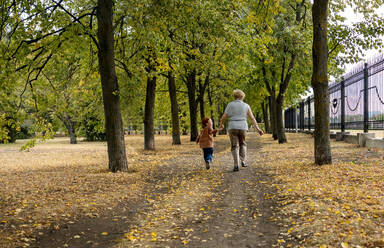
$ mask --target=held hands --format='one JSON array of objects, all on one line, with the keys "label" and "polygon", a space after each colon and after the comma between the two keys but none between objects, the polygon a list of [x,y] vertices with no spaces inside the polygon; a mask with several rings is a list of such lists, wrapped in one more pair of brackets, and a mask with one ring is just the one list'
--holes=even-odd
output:
[{"label": "held hands", "polygon": [[220,127],[217,129],[220,131],[224,129],[224,124],[220,124]]},{"label": "held hands", "polygon": [[257,132],[258,132],[261,137],[264,133],[261,129],[260,129],[258,129]]}]

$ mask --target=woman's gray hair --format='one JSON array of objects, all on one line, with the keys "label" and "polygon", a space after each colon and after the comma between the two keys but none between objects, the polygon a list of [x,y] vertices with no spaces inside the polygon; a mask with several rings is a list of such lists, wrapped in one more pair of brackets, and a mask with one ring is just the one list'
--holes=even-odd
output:
[{"label": "woman's gray hair", "polygon": [[242,90],[238,89],[235,89],[233,92],[233,97],[237,100],[243,100],[245,96],[245,94]]}]

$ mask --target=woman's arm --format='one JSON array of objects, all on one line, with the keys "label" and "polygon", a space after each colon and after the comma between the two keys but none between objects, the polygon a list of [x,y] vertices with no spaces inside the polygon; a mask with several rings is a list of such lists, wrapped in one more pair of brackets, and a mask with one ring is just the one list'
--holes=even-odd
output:
[{"label": "woman's arm", "polygon": [[219,129],[222,130],[224,127],[224,123],[226,119],[228,116],[225,112],[222,117],[221,117]]},{"label": "woman's arm", "polygon": [[258,124],[253,114],[251,109],[249,108],[248,112],[248,116],[249,116],[253,124],[257,130],[260,135],[263,135],[263,131],[259,128]]}]

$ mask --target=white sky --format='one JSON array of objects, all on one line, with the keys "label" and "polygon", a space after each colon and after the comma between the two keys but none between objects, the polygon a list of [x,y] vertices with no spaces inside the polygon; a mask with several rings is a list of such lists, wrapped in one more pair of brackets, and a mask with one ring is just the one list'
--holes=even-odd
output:
[{"label": "white sky", "polygon": [[[362,15],[357,13],[354,13],[353,9],[349,7],[350,8],[347,8],[343,16],[347,18],[346,22],[347,24],[351,24],[357,22],[362,19]],[[365,56],[363,56],[364,61],[374,57],[380,53],[379,50],[373,49],[369,50],[365,50]],[[347,64],[343,67],[347,73],[348,71],[353,69],[353,67],[357,64]],[[381,6],[380,8],[376,10],[376,13],[381,16],[384,17],[384,6]],[[301,98],[305,99],[313,94],[312,88],[310,88],[310,90],[306,95]],[[334,79],[330,77],[329,81],[330,83],[334,81]],[[381,37],[384,39],[384,36]]]},{"label": "white sky", "polygon": [[[348,8],[347,8],[343,16],[344,16],[347,18],[346,23],[349,24],[355,23],[362,19],[363,18],[361,14],[357,13],[354,13],[353,9],[350,7]],[[365,56],[362,57],[364,58],[362,59],[367,60],[374,57],[380,53],[380,51],[375,49],[370,49],[372,50],[365,50]],[[382,6],[376,10],[376,12],[379,16],[384,17],[384,6]],[[346,71],[351,70],[349,69],[353,68],[353,65],[349,64],[348,63],[345,67]],[[382,37],[383,40],[384,38],[384,36],[380,36]]]}]

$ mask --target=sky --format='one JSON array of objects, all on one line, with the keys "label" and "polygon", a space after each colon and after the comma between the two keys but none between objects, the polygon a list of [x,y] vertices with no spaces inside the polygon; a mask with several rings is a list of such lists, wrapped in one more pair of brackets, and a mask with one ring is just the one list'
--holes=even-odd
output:
[{"label": "sky", "polygon": [[[357,22],[362,19],[362,18],[361,14],[355,13],[354,13],[353,9],[349,7],[345,11],[343,15],[347,18],[346,21],[347,24],[351,24]],[[380,54],[380,51],[375,49],[370,49],[372,50],[366,50],[365,52],[365,56],[363,56],[363,60],[368,60]],[[352,70],[357,64],[346,64],[344,67],[346,73]],[[384,17],[384,6],[381,6],[380,8],[376,10],[376,13],[383,17]],[[312,88],[310,88],[308,93],[303,96],[302,95],[302,99],[306,99],[313,94]],[[330,77],[329,82],[332,83],[335,79]],[[384,36],[381,37],[384,39]]]},{"label": "sky", "polygon": [[[350,7],[346,9],[343,16],[344,16],[347,18],[346,23],[349,24],[355,23],[362,19],[362,15],[357,13],[354,13],[352,8]],[[364,60],[368,60],[380,54],[380,51],[375,49],[370,49],[372,50],[365,50],[365,55],[363,58]],[[384,6],[382,6],[376,10],[376,13],[382,17],[384,17]],[[345,67],[346,72],[347,72],[352,69],[354,65],[352,64],[349,64],[345,65]],[[384,39],[384,36],[382,36],[382,39]]]}]

